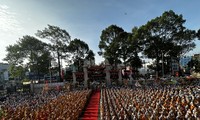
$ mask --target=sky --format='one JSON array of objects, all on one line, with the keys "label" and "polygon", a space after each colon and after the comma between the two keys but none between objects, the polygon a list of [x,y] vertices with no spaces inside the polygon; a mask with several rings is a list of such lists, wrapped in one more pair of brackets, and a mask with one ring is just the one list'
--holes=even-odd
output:
[{"label": "sky", "polygon": [[[34,37],[37,30],[43,30],[48,24],[60,27],[61,29],[65,29],[70,35],[72,39],[77,38],[84,41],[89,45],[90,49],[94,51],[95,55],[96,63],[99,63],[104,60],[97,52],[99,51],[98,45],[100,40],[101,31],[113,24],[123,28],[126,32],[131,32],[132,28],[136,26],[139,27],[145,24],[152,19],[156,17],[161,16],[164,11],[173,10],[177,14],[182,14],[184,19],[186,19],[185,27],[191,29],[196,30],[200,29],[200,8],[199,10],[200,1],[198,0],[134,0],[0,0],[0,62],[6,62],[1,59],[5,58],[6,52],[6,46],[15,44],[17,41],[25,35],[30,35]],[[197,45],[195,49],[189,53],[190,55],[195,54],[200,52],[200,42],[196,40]]]}]

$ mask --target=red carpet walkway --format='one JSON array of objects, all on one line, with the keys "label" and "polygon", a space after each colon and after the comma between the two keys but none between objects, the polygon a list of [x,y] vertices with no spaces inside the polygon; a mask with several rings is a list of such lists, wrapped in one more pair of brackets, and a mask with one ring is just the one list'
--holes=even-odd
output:
[{"label": "red carpet walkway", "polygon": [[83,120],[98,120],[98,113],[100,98],[100,90],[97,90],[93,92],[90,99],[89,104],[87,106],[82,118],[80,119]]}]

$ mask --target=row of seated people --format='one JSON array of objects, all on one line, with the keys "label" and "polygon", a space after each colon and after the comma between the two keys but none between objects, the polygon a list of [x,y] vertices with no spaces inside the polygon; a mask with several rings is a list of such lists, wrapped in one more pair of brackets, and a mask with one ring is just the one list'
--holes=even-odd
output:
[{"label": "row of seated people", "polygon": [[73,91],[67,92],[61,91],[57,94],[53,94],[55,93],[50,91],[44,94],[37,94],[32,96],[28,95],[28,97],[26,96],[19,96],[21,97],[11,95],[12,97],[9,96],[7,100],[1,103],[1,108],[0,119],[11,120],[9,119],[16,120],[77,120],[81,113],[84,108],[88,98],[91,93],[91,90],[75,90],[77,91]]},{"label": "row of seated people", "polygon": [[200,86],[181,86],[177,87],[171,86],[167,86],[163,87],[149,87],[145,89],[141,88],[130,89],[128,88],[112,88],[108,89],[108,88],[102,90],[100,113],[100,116],[102,120],[130,120],[128,119],[150,120],[148,119],[154,120],[163,119],[161,120],[178,119],[192,119],[196,120],[200,118]]}]

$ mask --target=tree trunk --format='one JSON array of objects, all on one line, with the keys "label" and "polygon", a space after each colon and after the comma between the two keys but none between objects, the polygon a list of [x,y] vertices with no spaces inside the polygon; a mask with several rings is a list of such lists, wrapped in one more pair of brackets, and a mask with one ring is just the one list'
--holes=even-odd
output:
[{"label": "tree trunk", "polygon": [[62,82],[61,74],[61,70],[60,59],[60,55],[58,50],[57,52],[57,56],[58,62],[58,66],[59,78],[59,82]]},{"label": "tree trunk", "polygon": [[39,65],[37,61],[37,71],[38,81],[40,81],[40,76]]},{"label": "tree trunk", "polygon": [[158,49],[156,52],[156,81],[158,79],[158,75],[159,69],[158,70],[159,62]]}]

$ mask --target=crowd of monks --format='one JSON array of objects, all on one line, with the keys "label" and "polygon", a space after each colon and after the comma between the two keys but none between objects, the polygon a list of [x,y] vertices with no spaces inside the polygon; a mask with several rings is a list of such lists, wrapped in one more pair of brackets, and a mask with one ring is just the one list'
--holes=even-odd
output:
[{"label": "crowd of monks", "polygon": [[[101,97],[99,111],[99,119],[104,120],[169,120],[173,119],[181,120],[185,120],[189,119],[194,120],[200,120],[200,87],[197,83],[192,85],[181,85],[151,86],[128,88],[123,87],[101,88]],[[18,93],[12,94],[7,96],[5,100],[0,102],[0,119],[3,120],[78,120],[84,109],[87,103],[92,92],[93,91],[89,89],[85,90],[77,90],[75,89],[71,91],[62,91],[64,90],[56,91],[50,91],[34,94],[26,94]]]},{"label": "crowd of monks", "polygon": [[100,113],[100,118],[103,120],[139,120],[169,120],[173,119],[181,120],[188,119],[195,120],[199,120],[200,118],[200,86],[196,85],[192,86],[169,86],[159,87],[137,88],[132,89],[128,88],[107,88],[102,90]]},{"label": "crowd of monks", "polygon": [[5,120],[77,120],[81,113],[84,108],[90,94],[91,94],[91,90],[77,90],[69,92],[59,91],[59,93],[55,94],[55,92],[50,92],[43,94],[39,94],[31,96],[20,96],[20,97],[15,95],[9,96],[6,101],[2,102],[1,103],[1,113],[0,119]]}]

